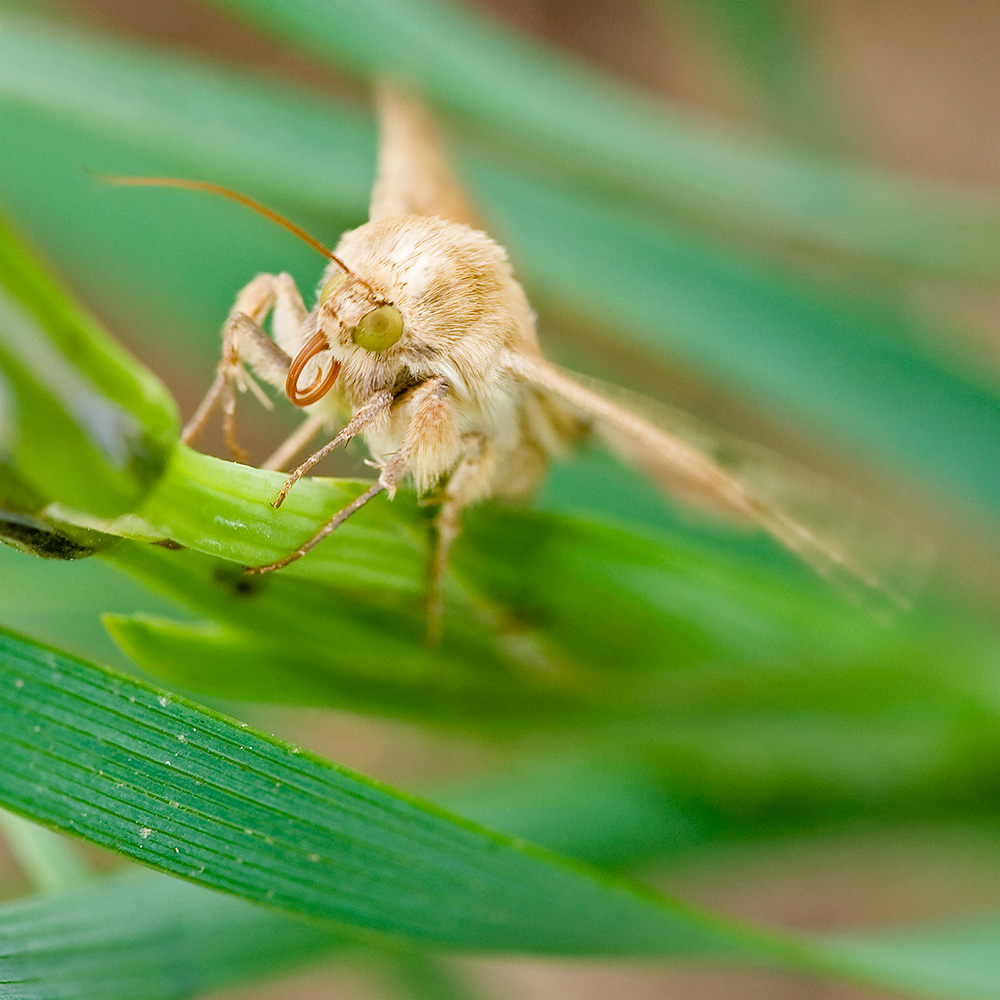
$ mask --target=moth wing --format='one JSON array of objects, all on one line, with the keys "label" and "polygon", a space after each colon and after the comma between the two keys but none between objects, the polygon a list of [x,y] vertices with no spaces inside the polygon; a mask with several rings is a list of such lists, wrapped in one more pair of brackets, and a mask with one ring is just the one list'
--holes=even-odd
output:
[{"label": "moth wing", "polygon": [[443,152],[446,147],[443,137],[424,104],[413,94],[390,80],[381,80],[376,89],[376,104],[379,126],[379,146],[376,174],[368,214],[372,221],[412,214],[436,216],[482,229],[481,221],[452,170]]},{"label": "moth wing", "polygon": [[[519,377],[545,393],[557,398],[584,417],[594,434],[615,454],[638,468],[669,494],[687,503],[763,529],[809,565],[853,596],[875,595],[901,609],[910,604],[905,594],[915,589],[917,575],[925,572],[928,552],[911,539],[901,540],[886,523],[882,528],[861,500],[842,488],[779,455],[705,425],[690,415],[580,374],[567,372],[540,357],[515,355],[510,357],[510,367]],[[897,587],[889,585],[888,578],[901,581]]]}]

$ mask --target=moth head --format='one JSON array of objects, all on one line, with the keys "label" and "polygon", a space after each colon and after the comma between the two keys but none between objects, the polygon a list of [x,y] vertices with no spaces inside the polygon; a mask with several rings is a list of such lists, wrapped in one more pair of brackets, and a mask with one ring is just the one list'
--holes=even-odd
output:
[{"label": "moth head", "polygon": [[331,356],[341,363],[340,380],[347,391],[363,396],[373,391],[435,376],[446,376],[456,391],[476,391],[496,376],[499,354],[520,339],[533,337],[533,317],[523,292],[514,279],[504,250],[484,233],[438,217],[411,215],[373,220],[343,234],[335,253],[340,264],[332,261],[325,272],[315,312],[316,329],[325,333]]},{"label": "moth head", "polygon": [[400,310],[336,257],[332,262],[319,292],[316,310],[316,332],[309,337],[292,362],[286,380],[286,395],[297,406],[306,406],[316,402],[331,390],[340,372],[344,361],[353,349],[368,354],[379,355],[387,351],[399,341],[404,329],[404,321]]},{"label": "moth head", "polygon": [[348,267],[339,257],[331,262],[320,289],[315,311],[316,332],[308,338],[292,361],[285,384],[285,393],[296,406],[307,406],[318,401],[332,389],[344,364],[359,354],[368,357],[367,367],[378,365],[377,358],[387,362],[385,355],[402,337],[405,324],[400,310],[366,280]]},{"label": "moth head", "polygon": [[[360,285],[360,304],[363,311],[359,319],[349,330],[351,341],[363,350],[379,354],[398,342],[403,332],[404,324],[402,315],[396,306],[382,299],[369,285],[346,271],[340,271],[328,279],[320,289],[318,305],[321,312],[325,309],[340,317],[345,309],[337,311],[333,305],[333,299],[339,288],[343,289],[351,277]],[[345,305],[353,303],[357,295],[341,295]]]}]

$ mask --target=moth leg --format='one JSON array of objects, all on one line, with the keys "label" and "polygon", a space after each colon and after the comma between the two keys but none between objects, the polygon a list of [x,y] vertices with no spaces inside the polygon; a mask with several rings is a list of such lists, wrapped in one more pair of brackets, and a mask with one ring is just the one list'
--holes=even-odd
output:
[{"label": "moth leg", "polygon": [[[377,425],[386,419],[394,399],[391,390],[385,389],[375,394],[351,419],[332,440],[311,455],[297,468],[291,473],[272,503],[275,508],[280,507],[288,493],[298,480],[324,457],[341,444],[345,444],[359,433]],[[303,427],[310,425],[308,420]]]},{"label": "moth leg", "polygon": [[402,448],[381,467],[379,477],[371,487],[342,509],[298,549],[282,559],[260,567],[246,567],[246,572],[261,574],[281,569],[305,555],[321,541],[339,527],[349,517],[380,493],[387,492],[392,498],[399,482],[405,474],[409,457]]},{"label": "moth leg", "polygon": [[[243,365],[248,364],[256,375],[278,388],[282,388],[292,359],[283,346],[293,347],[300,332],[293,335],[293,327],[297,322],[300,329],[306,313],[304,304],[290,276],[264,274],[258,276],[241,290],[223,327],[222,355],[213,384],[183,431],[182,440],[188,445],[201,433],[213,411],[221,404],[225,442],[234,455],[241,460],[246,458],[246,453],[235,440],[236,390],[245,391],[249,388],[268,407],[272,404]],[[262,328],[261,324],[273,308],[276,333],[282,342],[280,347]]]},{"label": "moth leg", "polygon": [[[439,378],[428,381],[408,391],[406,401],[413,408],[402,447],[379,467],[379,477],[371,487],[335,515],[298,549],[284,558],[260,567],[246,567],[249,573],[264,573],[281,569],[302,557],[360,508],[380,493],[386,492],[392,500],[399,484],[408,471],[415,451],[420,445],[420,440],[413,428],[420,428],[429,418],[436,418],[448,385],[446,379]],[[292,474],[273,504],[278,507],[294,483],[307,469],[333,448],[366,427],[384,418],[393,404],[397,402],[388,389],[375,395],[331,442],[309,459]]]},{"label": "moth leg", "polygon": [[488,494],[495,471],[495,455],[481,434],[471,434],[464,438],[465,454],[449,478],[440,500],[441,506],[435,521],[436,543],[428,565],[427,592],[427,622],[426,641],[429,646],[436,646],[441,640],[443,620],[443,583],[452,546],[461,531],[461,513],[465,507]]},{"label": "moth leg", "polygon": [[[301,295],[290,274],[282,272],[272,278],[274,297],[271,318],[271,327],[274,340],[287,356],[293,357],[298,353],[303,341],[302,329],[308,313]],[[281,387],[287,372],[287,367],[281,376]]]}]

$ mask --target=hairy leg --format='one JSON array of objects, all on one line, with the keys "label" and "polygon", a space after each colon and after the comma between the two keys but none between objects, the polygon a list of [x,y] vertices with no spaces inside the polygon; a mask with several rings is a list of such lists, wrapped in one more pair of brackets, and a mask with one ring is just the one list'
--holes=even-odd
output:
[{"label": "hairy leg", "polygon": [[443,585],[452,546],[461,531],[461,513],[465,507],[487,495],[495,472],[495,454],[481,435],[472,433],[463,440],[466,447],[464,456],[449,478],[442,495],[440,509],[436,519],[436,544],[428,564],[427,595],[427,628],[426,637],[428,645],[435,646],[440,642],[443,622]]},{"label": "hairy leg", "polygon": [[290,490],[300,478],[323,458],[337,447],[348,442],[355,436],[368,428],[376,426],[387,418],[394,397],[390,390],[382,390],[374,395],[370,401],[363,406],[359,410],[332,440],[311,455],[291,473],[272,503],[273,507],[280,507]]},{"label": "hairy leg", "polygon": [[246,567],[246,572],[261,574],[281,569],[305,555],[321,541],[339,527],[344,521],[376,496],[383,492],[388,492],[390,498],[394,495],[397,485],[406,472],[407,457],[402,449],[381,467],[378,480],[367,490],[343,508],[299,548],[285,557],[270,564],[257,567]]},{"label": "hairy leg", "polygon": [[[268,565],[247,568],[248,572],[263,573],[281,569],[300,558],[343,523],[349,517],[381,492],[386,492],[392,499],[400,482],[409,471],[415,452],[419,452],[421,443],[418,429],[426,424],[430,414],[438,421],[441,415],[441,402],[448,384],[445,379],[432,379],[408,391],[407,403],[411,408],[409,422],[402,447],[380,466],[378,480],[367,490],[335,515],[298,549],[284,558]],[[340,434],[293,473],[273,503],[279,507],[288,491],[301,474],[330,450],[360,431],[384,418],[395,401],[387,389],[373,397],[371,401],[359,410]]]},{"label": "hairy leg", "polygon": [[269,407],[270,402],[243,365],[248,364],[256,375],[281,389],[291,362],[291,356],[263,330],[261,324],[273,308],[277,333],[284,344],[294,345],[293,328],[296,322],[301,326],[306,314],[304,304],[290,276],[264,274],[257,277],[241,290],[223,328],[222,355],[213,384],[183,431],[182,440],[189,444],[201,433],[214,410],[221,405],[223,417],[223,431],[226,444],[237,458],[243,459],[247,455],[235,439],[235,417],[236,391],[249,389]]}]

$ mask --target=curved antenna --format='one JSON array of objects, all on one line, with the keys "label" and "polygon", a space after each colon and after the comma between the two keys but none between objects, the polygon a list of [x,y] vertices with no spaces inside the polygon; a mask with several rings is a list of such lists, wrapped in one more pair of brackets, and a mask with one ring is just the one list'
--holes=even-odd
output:
[{"label": "curved antenna", "polygon": [[209,182],[179,178],[112,175],[101,173],[95,175],[105,182],[120,186],[148,186],[173,187],[203,191],[227,198],[258,213],[288,230],[324,256],[338,265],[347,273],[358,277],[345,263],[328,248],[297,225],[255,200],[226,187]]}]

